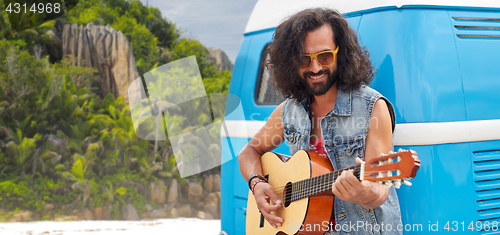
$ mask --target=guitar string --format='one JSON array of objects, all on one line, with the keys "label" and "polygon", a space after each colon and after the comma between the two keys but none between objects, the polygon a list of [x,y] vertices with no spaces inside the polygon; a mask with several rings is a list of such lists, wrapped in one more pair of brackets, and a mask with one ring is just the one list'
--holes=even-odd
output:
[{"label": "guitar string", "polygon": [[[344,170],[350,170],[352,169],[356,171],[357,170],[359,170],[359,167],[362,165],[356,165],[354,166],[353,166],[339,170],[324,174],[325,175],[334,173],[333,174],[333,175],[336,179]],[[311,178],[306,179],[298,181],[297,181],[291,184],[298,184],[302,182],[311,181],[312,179],[317,177],[319,180],[319,177],[321,177],[321,174],[320,176],[316,176]],[[287,185],[282,185],[284,186],[278,186],[272,188],[275,190],[275,191],[285,187]]]},{"label": "guitar string", "polygon": [[[293,189],[287,192],[288,193],[284,196],[294,196],[303,195],[314,192],[321,193],[316,191],[319,190],[327,191],[322,189],[324,189],[330,187],[333,183],[344,170],[348,170],[353,169],[359,174],[359,165],[356,165],[356,166],[343,169],[339,171],[337,171],[332,175],[335,177],[330,177],[321,179],[320,177],[316,178],[316,182],[310,178],[308,183],[307,180],[308,179],[297,182],[302,182],[304,184],[299,186],[303,188],[301,188],[294,191]],[[310,184],[316,184],[315,186],[311,187],[309,186],[313,186]],[[280,194],[283,194],[281,193],[285,190],[281,190]],[[320,180],[323,182],[318,182]],[[295,194],[293,195],[290,194]]]},{"label": "guitar string", "polygon": [[[346,168],[329,173],[328,174],[333,173],[333,177],[329,176],[325,179],[324,176],[326,174],[303,180],[292,183],[302,188],[294,190],[289,190],[285,196],[287,197],[291,196],[293,201],[306,197],[304,195],[311,193],[317,194],[326,191],[325,189],[329,187],[343,171],[348,170],[354,170],[359,174],[358,170],[362,165],[357,165]],[[279,187],[274,187],[273,189],[277,194],[281,194],[283,197],[284,186]],[[370,173],[364,173],[365,178],[370,177]],[[315,184],[315,186],[310,188],[311,184]],[[293,200],[293,199],[298,197],[298,199]],[[320,189],[322,191],[316,191]]]},{"label": "guitar string", "polygon": [[[321,183],[316,186],[293,191],[293,189],[291,193],[290,191],[285,195],[284,196],[286,197],[290,197],[291,201],[295,201],[309,196],[311,196],[307,194],[311,194],[312,195],[327,191],[333,183],[334,181],[330,179],[327,181],[325,181]],[[283,196],[283,192],[285,190],[283,190],[275,192],[279,195]]]},{"label": "guitar string", "polygon": [[[327,178],[327,181],[319,182],[314,182],[312,183],[317,185],[313,187],[306,187],[309,185],[302,185],[304,188],[294,191],[293,189],[291,192],[287,192],[286,196],[288,197],[289,196],[291,197],[291,201],[295,201],[309,196],[311,195],[305,196],[308,194],[312,193],[312,195],[327,191],[326,187],[327,189],[333,183],[335,179],[331,178]],[[370,173],[365,173],[364,175],[366,179],[372,175]],[[274,191],[279,194],[284,195],[281,193],[285,190],[280,190],[282,191]],[[290,196],[290,194],[294,194],[292,195]],[[316,191],[319,190],[321,191]]]},{"label": "guitar string", "polygon": [[[358,171],[361,165],[356,165],[329,173],[323,175],[317,176],[292,183],[296,186],[303,187],[295,190],[289,190],[285,196],[287,197],[291,197],[291,201],[299,200],[300,199],[305,198],[307,194],[312,193],[317,194],[326,191],[325,189],[330,187],[333,183],[344,170],[349,170],[353,169],[357,174],[361,174]],[[286,186],[280,186],[276,187],[273,187],[273,191],[283,196],[283,191]],[[371,173],[366,173],[365,171],[364,176],[366,178],[371,178]],[[326,179],[321,177],[333,173],[333,177],[329,176]],[[315,184],[316,185],[310,188],[311,184]],[[316,191],[319,189],[320,191]]]},{"label": "guitar string", "polygon": [[[324,174],[324,175],[333,173],[336,179],[343,171],[348,170],[352,170],[350,169],[357,171],[361,166],[361,164],[357,164],[359,165],[356,165],[339,170]],[[311,181],[314,178],[318,178],[322,176],[320,175],[321,176],[317,176],[310,178],[298,181],[293,183],[294,184],[307,181]],[[274,192],[275,191],[285,187],[286,185],[284,186],[279,186],[273,187]],[[366,174],[366,171],[365,173],[365,179],[366,177],[366,176],[370,176],[370,174]],[[365,164],[366,166],[366,163]]]},{"label": "guitar string", "polygon": [[[312,192],[316,192],[317,189],[321,190],[324,188],[328,188],[338,177],[343,171],[352,169],[359,174],[359,169],[361,165],[358,165],[350,167],[344,169],[332,172],[334,177],[329,176],[326,178],[320,178],[324,176],[318,176],[311,178],[295,182],[298,187],[300,183],[303,183],[299,186],[304,188],[288,191],[285,196],[288,197],[292,195],[289,194],[295,194],[293,196],[304,195]],[[275,187],[274,190],[277,194],[283,195],[285,185],[281,187]],[[307,188],[308,184],[317,184],[313,187],[308,187]],[[364,176],[368,176],[370,175],[365,173]],[[318,182],[320,179],[323,182]],[[313,182],[316,180],[317,182]],[[323,174],[326,175],[328,174]]]},{"label": "guitar string", "polygon": [[[315,180],[325,180],[325,178],[320,178],[323,177],[325,175],[330,174],[332,174],[334,181],[343,171],[348,170],[352,170],[356,171],[353,173],[355,173],[359,170],[360,166],[361,165],[355,165],[357,166],[353,166],[332,172],[310,178],[294,182],[294,183],[291,184],[297,185],[301,183],[311,182]],[[279,192],[276,190],[279,190],[287,186],[285,185],[280,186],[273,187],[274,192]],[[365,180],[366,178],[370,178],[372,173],[367,173],[365,172],[364,176]],[[356,173],[359,174],[360,174],[360,172]]]},{"label": "guitar string", "polygon": [[[307,187],[299,190],[293,190],[288,192],[285,196],[289,197],[288,196],[292,197],[292,201],[298,200],[293,198],[299,197],[298,198],[298,199],[306,197],[305,195],[312,194],[312,195],[327,191],[329,189],[331,189],[331,185],[333,184],[334,180],[330,179],[329,180],[319,183],[315,186],[311,187]],[[281,190],[283,191],[277,193],[283,195],[284,190]]]},{"label": "guitar string", "polygon": [[[314,195],[322,192],[327,191],[330,186],[338,176],[340,172],[336,172],[335,177],[335,178],[330,177],[326,178],[316,178],[316,182],[314,182],[314,180],[309,182],[309,184],[316,184],[316,186],[312,187],[307,187],[308,185],[308,184],[304,185],[300,186],[305,188],[290,191],[284,196],[290,197],[292,201],[298,200],[307,197],[306,195],[311,193]],[[283,192],[284,190],[275,191],[277,194],[281,194],[283,197]],[[370,177],[371,173],[366,173],[363,175],[367,178]],[[356,171],[360,169],[358,167],[354,167]],[[341,171],[345,170],[347,170],[350,168],[346,168]],[[292,195],[290,196],[290,194],[294,194]],[[297,181],[300,182],[302,181]]]}]

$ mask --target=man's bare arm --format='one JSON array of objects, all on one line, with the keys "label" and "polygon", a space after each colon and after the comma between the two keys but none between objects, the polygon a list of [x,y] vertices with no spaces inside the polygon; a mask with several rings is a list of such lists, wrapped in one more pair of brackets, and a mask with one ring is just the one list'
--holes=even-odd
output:
[{"label": "man's bare arm", "polygon": [[260,158],[264,153],[272,150],[279,146],[283,142],[284,138],[284,131],[281,122],[281,112],[283,103],[276,108],[270,116],[265,125],[259,131],[243,148],[239,154],[238,158],[240,167],[240,171],[243,177],[247,180],[251,175],[258,174],[262,175],[262,171]]},{"label": "man's bare arm", "polygon": [[[284,133],[281,121],[281,112],[283,103],[276,108],[270,116],[265,125],[243,148],[238,157],[241,175],[247,180],[254,174],[263,175],[261,162],[260,158],[264,153],[272,150],[277,147],[283,142]],[[256,200],[257,206],[267,220],[273,227],[280,227],[284,219],[270,213],[279,209],[281,201],[274,191],[273,187],[266,183],[258,183],[254,188],[254,196]],[[259,178],[254,178],[250,184],[252,184]],[[270,200],[274,201],[274,205],[271,205]]]}]

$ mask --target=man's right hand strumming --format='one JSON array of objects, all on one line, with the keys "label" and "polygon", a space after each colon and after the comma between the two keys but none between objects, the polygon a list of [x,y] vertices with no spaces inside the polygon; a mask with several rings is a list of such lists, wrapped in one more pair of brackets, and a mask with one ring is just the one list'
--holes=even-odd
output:
[{"label": "man's right hand strumming", "polygon": [[[253,191],[257,207],[264,217],[272,226],[276,228],[281,226],[283,222],[283,219],[279,217],[272,213],[278,210],[281,206],[281,200],[274,191],[274,189],[269,183],[261,182],[255,185]],[[259,179],[253,179],[253,182]]]}]

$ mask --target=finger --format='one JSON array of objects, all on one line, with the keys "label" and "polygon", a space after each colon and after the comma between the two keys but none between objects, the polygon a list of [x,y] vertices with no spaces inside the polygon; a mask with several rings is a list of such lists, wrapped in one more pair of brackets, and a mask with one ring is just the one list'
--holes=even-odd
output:
[{"label": "finger", "polygon": [[[271,213],[275,210],[271,210],[273,209],[272,206],[270,211],[269,209],[271,208],[268,206],[258,206],[258,208],[259,210],[269,223],[274,227],[281,226],[281,223],[283,223],[283,219],[280,217],[279,217]],[[268,203],[266,202],[265,202],[266,204]]]},{"label": "finger", "polygon": [[262,207],[265,211],[272,212],[277,211],[280,207],[280,205],[272,205],[268,203],[264,205],[262,205]]},{"label": "finger", "polygon": [[336,186],[336,183],[333,183],[332,186],[332,193],[336,196],[341,200],[345,199],[344,198],[343,194],[340,192]]},{"label": "finger", "polygon": [[264,204],[263,202],[261,205],[263,209],[269,212],[275,211],[279,209],[281,206],[281,201],[274,191],[272,187],[268,187],[264,189],[264,194],[266,195],[266,199]]},{"label": "finger", "polygon": [[275,205],[281,206],[281,201],[280,199],[274,191],[275,190],[271,187],[267,187],[269,188],[266,188],[266,193],[270,198]]},{"label": "finger", "polygon": [[283,220],[282,218],[275,215],[269,212],[263,211],[261,211],[261,212],[264,217],[272,226],[276,228],[281,226],[283,222]]},{"label": "finger", "polygon": [[342,184],[342,185],[345,190],[346,193],[343,194],[349,193],[347,194],[352,195],[352,193],[357,191],[355,187],[348,181],[353,179],[350,178],[353,177],[357,180],[350,172],[351,171],[348,171],[345,176],[341,181],[338,182]]},{"label": "finger", "polygon": [[256,200],[258,208],[265,211],[270,212],[278,210],[280,208],[281,204],[271,204],[270,201],[270,197],[267,195],[263,196],[256,196]]},{"label": "finger", "polygon": [[346,170],[345,170],[341,172],[339,176],[335,179],[335,182],[339,181],[343,178],[345,177]]},{"label": "finger", "polygon": [[337,189],[338,189],[341,194],[347,196],[348,194],[348,192],[344,185],[343,181],[347,180],[345,179],[346,175],[346,171],[343,171],[340,176],[339,176],[335,182],[335,185]]},{"label": "finger", "polygon": [[[346,174],[345,179],[348,184],[352,187],[356,187],[360,184],[360,180],[353,174],[353,170],[349,170]],[[346,184],[346,187],[348,190],[347,186]]]},{"label": "finger", "polygon": [[356,164],[361,164],[365,162],[358,157],[356,157]]}]

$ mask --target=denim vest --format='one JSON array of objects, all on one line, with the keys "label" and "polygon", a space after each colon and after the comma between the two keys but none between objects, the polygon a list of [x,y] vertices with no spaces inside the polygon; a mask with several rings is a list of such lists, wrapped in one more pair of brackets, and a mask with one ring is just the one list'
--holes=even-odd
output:
[{"label": "denim vest", "polygon": [[[320,122],[324,145],[331,162],[335,170],[341,169],[355,165],[356,156],[364,160],[365,143],[375,102],[380,98],[385,100],[389,109],[394,130],[395,122],[393,105],[377,91],[363,85],[360,89],[345,92],[338,90],[335,107],[326,115],[322,118]],[[389,195],[385,203],[375,209],[366,209],[358,204],[343,201],[335,197],[334,202],[334,216],[337,224],[336,228],[339,234],[368,234],[372,235],[387,234],[401,234],[402,226],[399,202],[394,186],[391,186]],[[284,137],[288,142],[291,154],[295,154],[299,150],[309,150],[311,123],[309,116],[310,109],[308,99],[300,103],[292,99],[287,99],[282,109],[281,118],[284,130]]]}]

